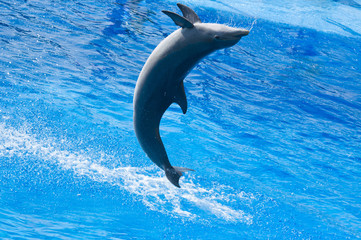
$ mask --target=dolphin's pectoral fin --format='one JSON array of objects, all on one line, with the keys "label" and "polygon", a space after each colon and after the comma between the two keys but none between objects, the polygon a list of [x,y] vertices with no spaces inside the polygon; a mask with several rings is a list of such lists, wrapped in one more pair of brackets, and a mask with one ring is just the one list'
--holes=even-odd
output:
[{"label": "dolphin's pectoral fin", "polygon": [[195,171],[193,170],[188,168],[180,167],[171,167],[166,169],[165,170],[166,176],[169,181],[174,185],[180,188],[179,181],[180,177],[183,176],[183,172],[190,171]]},{"label": "dolphin's pectoral fin", "polygon": [[162,10],[162,12],[169,16],[174,22],[177,25],[183,28],[193,28],[194,26],[190,21],[183,17],[173,12],[171,12],[166,10]]},{"label": "dolphin's pectoral fin", "polygon": [[184,115],[187,111],[187,100],[185,92],[184,87],[183,81],[181,81],[180,85],[177,89],[174,96],[174,100],[173,101],[177,103],[181,108]]},{"label": "dolphin's pectoral fin", "polygon": [[187,19],[192,23],[193,23],[193,24],[198,22],[200,23],[201,21],[196,13],[190,8],[182,4],[178,3],[177,4],[177,5],[182,12],[183,16]]}]

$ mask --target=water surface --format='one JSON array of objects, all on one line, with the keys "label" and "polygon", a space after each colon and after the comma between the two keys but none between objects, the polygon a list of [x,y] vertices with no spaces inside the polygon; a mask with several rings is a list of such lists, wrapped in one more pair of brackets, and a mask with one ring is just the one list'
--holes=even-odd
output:
[{"label": "water surface", "polygon": [[216,52],[202,61],[186,78],[185,85],[189,107],[185,116],[176,104],[167,111],[161,122],[161,134],[172,164],[196,169],[181,179],[181,189],[175,188],[145,155],[135,138],[132,120],[132,97],[137,77],[148,56],[159,42],[178,27],[160,10],[178,11],[174,1],[132,1],[0,1],[0,159],[0,238],[55,239],[260,239],[361,239],[361,96],[361,40],[360,1],[295,1],[288,3],[277,1],[205,1],[201,4],[196,1],[183,2],[194,8],[204,22],[218,22],[253,30],[233,48]]}]

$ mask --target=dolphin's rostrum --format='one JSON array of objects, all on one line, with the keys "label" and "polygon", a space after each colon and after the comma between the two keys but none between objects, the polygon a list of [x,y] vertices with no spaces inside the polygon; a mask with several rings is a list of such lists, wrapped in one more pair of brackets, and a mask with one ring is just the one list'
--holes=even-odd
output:
[{"label": "dolphin's rostrum", "polygon": [[203,58],[216,50],[232,46],[238,42],[242,37],[247,35],[249,31],[244,29],[234,28],[219,24],[206,23],[202,23],[197,15],[193,10],[186,6],[178,3],[177,5],[184,16],[168,11],[162,11],[173,20],[175,24],[181,27],[166,38],[155,48],[146,62],[138,78],[135,90],[133,102],[134,106],[134,127],[137,138],[141,146],[149,158],[159,167],[164,170],[168,180],[179,188],[179,180],[183,172],[191,170],[187,168],[173,167],[170,163],[165,149],[159,133],[159,127],[160,121],[164,113],[173,102],[177,103],[185,114],[187,110],[187,101],[183,84],[183,80],[192,68]]}]

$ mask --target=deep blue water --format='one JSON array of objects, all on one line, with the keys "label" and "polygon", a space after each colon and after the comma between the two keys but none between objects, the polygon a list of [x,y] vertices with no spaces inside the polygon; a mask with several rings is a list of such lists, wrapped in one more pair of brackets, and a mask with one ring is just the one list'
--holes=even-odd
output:
[{"label": "deep blue water", "polygon": [[161,40],[177,28],[161,10],[177,11],[175,1],[112,1],[0,1],[0,239],[288,239],[361,239],[361,17],[361,1],[255,1],[187,1],[183,2],[194,8],[204,22],[218,22],[253,30],[233,48],[216,52],[202,61],[186,78],[185,85],[188,101],[188,112],[184,116],[178,106],[171,106],[162,119],[161,134],[172,165],[196,169],[181,179],[181,189],[175,188],[145,155],[134,136],[132,120],[132,99],[137,76],[150,53]]}]

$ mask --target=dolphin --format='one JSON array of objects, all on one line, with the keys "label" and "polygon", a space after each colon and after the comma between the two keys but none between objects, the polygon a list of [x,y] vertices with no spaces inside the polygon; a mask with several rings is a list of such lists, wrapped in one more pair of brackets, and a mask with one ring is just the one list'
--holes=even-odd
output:
[{"label": "dolphin", "polygon": [[177,187],[180,187],[179,180],[183,172],[194,170],[181,167],[175,167],[171,165],[159,133],[159,127],[161,119],[164,113],[172,103],[178,103],[184,115],[187,110],[187,100],[184,88],[183,81],[186,76],[201,59],[213,52],[217,50],[233,46],[244,36],[248,35],[249,31],[245,29],[235,28],[224,25],[212,23],[202,23],[196,13],[190,8],[179,3],[177,5],[180,9],[183,15],[183,17],[173,12],[163,10],[162,12],[169,16],[175,24],[181,27],[167,37],[156,47],[147,60],[141,71],[136,84],[133,102],[134,109],[133,118],[136,136],[142,148],[149,158],[159,167],[164,170],[169,181]]}]

